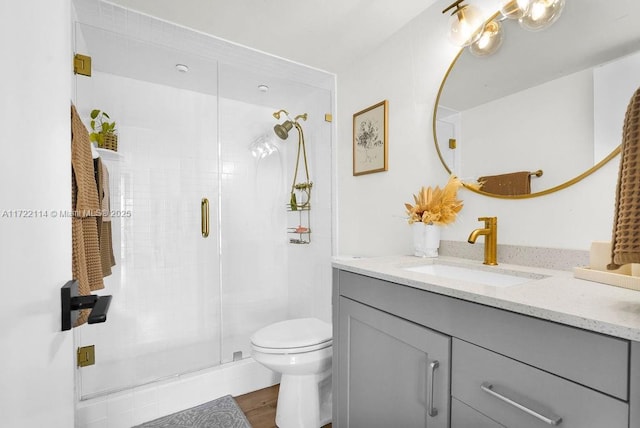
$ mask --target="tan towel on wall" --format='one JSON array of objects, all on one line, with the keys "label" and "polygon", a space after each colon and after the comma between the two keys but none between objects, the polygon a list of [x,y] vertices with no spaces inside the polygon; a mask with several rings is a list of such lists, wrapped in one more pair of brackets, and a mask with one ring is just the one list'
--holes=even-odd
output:
[{"label": "tan towel on wall", "polygon": [[519,171],[521,172],[516,172],[498,175],[486,176],[478,178],[478,182],[481,183],[481,191],[493,194],[500,195],[510,196],[530,194],[531,190],[530,182],[531,180],[529,171]]},{"label": "tan towel on wall", "polygon": [[96,168],[96,179],[102,214],[98,221],[98,226],[101,262],[103,275],[106,277],[112,274],[111,268],[116,264],[112,244],[112,234],[110,210],[110,197],[109,176],[108,169],[99,157],[95,162]]},{"label": "tan towel on wall", "polygon": [[634,263],[640,263],[640,87],[632,97],[629,103],[624,120],[620,163],[618,181],[616,191],[616,198],[612,239],[612,261],[608,268],[613,270],[623,264]]},{"label": "tan towel on wall", "polygon": [[[72,208],[74,212],[72,219],[72,268],[73,276],[78,282],[80,295],[88,295],[91,291],[104,288],[98,233],[98,219],[101,214],[88,132],[81,120],[73,104],[71,110],[71,133],[72,189]],[[75,325],[83,324],[87,320],[89,311],[83,310],[80,315]]]}]

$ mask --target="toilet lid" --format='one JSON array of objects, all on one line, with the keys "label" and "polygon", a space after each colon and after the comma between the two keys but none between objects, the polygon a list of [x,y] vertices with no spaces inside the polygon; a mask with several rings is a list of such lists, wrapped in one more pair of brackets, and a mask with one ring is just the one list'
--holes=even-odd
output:
[{"label": "toilet lid", "polygon": [[295,319],[274,323],[259,330],[251,336],[251,342],[254,346],[262,348],[289,350],[293,348],[307,348],[306,350],[318,349],[330,345],[332,340],[332,329],[331,325],[316,318],[305,318],[301,319]]}]

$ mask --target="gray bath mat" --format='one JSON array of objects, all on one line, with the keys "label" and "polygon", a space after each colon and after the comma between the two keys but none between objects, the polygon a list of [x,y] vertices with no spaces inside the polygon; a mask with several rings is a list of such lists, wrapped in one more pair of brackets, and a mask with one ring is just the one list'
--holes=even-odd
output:
[{"label": "gray bath mat", "polygon": [[189,409],[182,411],[139,425],[133,428],[251,428],[251,426],[243,413],[231,395],[228,395],[217,399]]}]

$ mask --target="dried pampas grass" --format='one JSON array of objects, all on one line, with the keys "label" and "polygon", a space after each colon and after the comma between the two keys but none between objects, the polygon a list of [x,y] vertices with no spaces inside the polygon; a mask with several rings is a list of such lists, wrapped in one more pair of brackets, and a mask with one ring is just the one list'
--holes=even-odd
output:
[{"label": "dried pampas grass", "polygon": [[441,190],[437,185],[435,188],[427,187],[422,187],[417,195],[413,195],[415,204],[404,203],[407,210],[409,224],[420,222],[427,224],[442,225],[452,224],[456,219],[457,213],[462,209],[463,205],[462,201],[457,199],[457,191],[463,184],[455,175],[451,175],[446,185]]}]

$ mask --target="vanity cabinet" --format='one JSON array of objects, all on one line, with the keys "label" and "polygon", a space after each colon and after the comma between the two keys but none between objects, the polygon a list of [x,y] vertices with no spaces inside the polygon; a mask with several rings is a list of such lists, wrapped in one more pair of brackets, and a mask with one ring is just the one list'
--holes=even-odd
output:
[{"label": "vanity cabinet", "polygon": [[407,427],[449,428],[449,383],[451,338],[429,329],[346,298],[340,298],[339,330],[342,340],[337,359],[341,376],[337,379],[339,394],[343,403],[338,409],[336,426],[347,427],[387,428],[400,426]]},{"label": "vanity cabinet", "polygon": [[[334,341],[334,428],[413,427],[494,428],[532,428],[550,426],[573,428],[637,428],[640,402],[640,356],[638,343],[423,290],[335,268],[333,279]],[[429,418],[431,398],[439,418]],[[438,367],[430,379],[430,363],[438,361]]]}]

